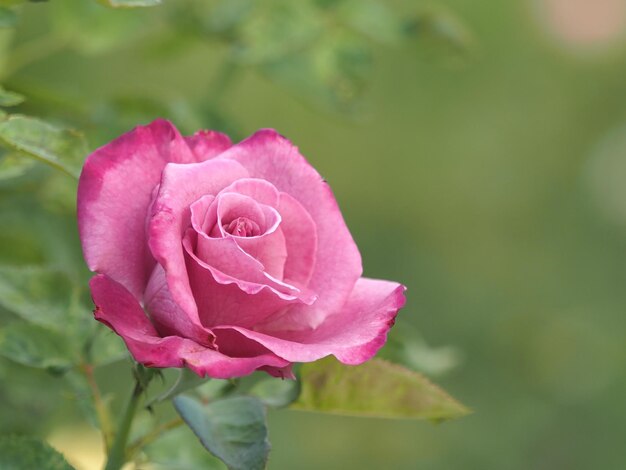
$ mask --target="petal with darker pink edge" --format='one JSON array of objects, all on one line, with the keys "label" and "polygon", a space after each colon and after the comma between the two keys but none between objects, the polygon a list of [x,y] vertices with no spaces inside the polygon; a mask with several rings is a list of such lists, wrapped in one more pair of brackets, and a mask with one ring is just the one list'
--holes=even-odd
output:
[{"label": "petal with darker pink edge", "polygon": [[109,275],[129,289],[139,300],[155,262],[147,246],[145,234],[145,223],[154,187],[158,184],[163,169],[168,162],[190,163],[196,159],[174,126],[166,120],[158,120],[146,126],[138,127],[92,153],[87,159],[80,177],[77,202],[79,232],[86,261],[91,270]]},{"label": "petal with darker pink edge", "polygon": [[233,144],[228,136],[220,132],[209,130],[202,130],[195,133],[193,136],[185,137],[185,140],[196,157],[198,162],[214,158],[230,147]]},{"label": "petal with darker pink edge", "polygon": [[198,375],[224,379],[247,375],[259,369],[281,370],[289,367],[289,362],[269,352],[250,357],[229,357],[215,350],[203,346],[191,340],[175,336],[160,337],[132,294],[120,284],[103,275],[93,277],[90,283],[93,298],[96,305],[95,318],[115,331],[123,339],[134,358],[139,362],[150,367],[188,367]]}]

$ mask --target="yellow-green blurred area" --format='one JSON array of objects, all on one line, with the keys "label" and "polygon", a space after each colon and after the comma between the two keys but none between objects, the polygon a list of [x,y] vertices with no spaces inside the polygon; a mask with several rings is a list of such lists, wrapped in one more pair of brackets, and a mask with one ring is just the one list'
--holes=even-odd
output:
[{"label": "yellow-green blurred area", "polygon": [[[422,422],[350,418],[282,410],[270,412],[271,469],[622,469],[626,431],[626,313],[626,4],[621,0],[449,0],[429,3],[410,0],[385,2],[413,33],[402,40],[375,25],[382,13],[368,12],[355,39],[341,28],[333,9],[316,18],[310,2],[281,2],[292,6],[283,26],[265,35],[265,16],[244,18],[250,26],[234,46],[209,10],[216,2],[165,1],[164,5],[146,9],[110,10],[88,1],[56,0],[22,6],[15,29],[0,29],[0,84],[27,97],[17,111],[84,131],[93,150],[128,129],[158,117],[170,118],[185,134],[206,126],[228,131],[238,140],[263,127],[274,127],[294,142],[331,185],[363,257],[365,276],[398,280],[407,285],[408,303],[399,316],[391,338],[419,335],[431,348],[416,346],[414,359],[425,373],[474,411],[469,417],[439,425]],[[79,258],[71,201],[74,182],[64,176],[16,192],[8,179],[0,188],[2,260],[58,263]],[[39,428],[49,434],[64,434],[74,418],[46,409],[45,401],[58,402],[62,393],[50,388],[47,396],[0,409],[3,430]],[[305,56],[309,31],[327,43],[316,52],[315,70],[300,62],[280,63],[281,53]],[[129,379],[126,364],[101,371],[105,391],[125,390]],[[2,385],[28,389],[32,377],[23,369],[1,376]],[[80,432],[73,432],[62,447],[84,450]],[[358,41],[362,41],[337,60],[334,45]],[[35,247],[37,234],[50,236],[50,253]],[[199,446],[189,431],[186,445]],[[213,33],[197,32],[198,21]]]}]

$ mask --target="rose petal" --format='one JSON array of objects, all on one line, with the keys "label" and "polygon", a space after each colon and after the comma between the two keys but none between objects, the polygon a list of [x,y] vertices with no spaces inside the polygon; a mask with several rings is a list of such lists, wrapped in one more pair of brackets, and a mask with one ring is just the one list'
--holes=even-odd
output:
[{"label": "rose petal", "polygon": [[278,190],[294,197],[310,215],[317,227],[317,251],[315,268],[308,285],[311,290],[319,294],[319,298],[313,308],[295,307],[291,309],[291,315],[283,320],[291,323],[293,328],[306,328],[315,327],[322,323],[327,315],[339,310],[346,301],[362,271],[360,254],[347,228],[330,188],[316,171],[300,154],[297,148],[275,131],[266,129],[259,131],[247,139],[235,145],[220,155],[219,159],[232,159],[243,165],[248,171],[251,177],[264,179],[272,183]]},{"label": "rose petal", "polygon": [[84,255],[90,269],[110,276],[126,286],[139,300],[155,262],[146,246],[145,221],[151,199],[153,189],[158,183],[163,169],[168,162],[190,163],[197,160],[173,125],[166,120],[157,120],[147,126],[138,127],[92,153],[87,159],[81,174],[78,190],[78,224]]},{"label": "rose petal", "polygon": [[283,279],[288,283],[293,283],[297,286],[302,285],[308,285],[315,267],[317,250],[317,234],[316,225],[308,213],[296,199],[285,193],[281,193],[278,209],[282,219],[280,228],[284,235],[287,258],[284,265]]},{"label": "rose petal", "polygon": [[[251,327],[272,315],[282,312],[290,305],[297,302],[306,302],[311,303],[315,301],[315,295],[307,291],[302,292],[292,288],[288,290],[276,280],[264,276],[256,283],[242,280],[241,277],[232,277],[205,263],[194,254],[191,237],[195,232],[186,236],[183,242],[187,255],[187,266],[191,288],[197,305],[200,319],[203,325],[209,328],[217,324],[232,324],[240,326]],[[231,254],[241,250],[232,239],[217,239],[224,242],[222,253],[225,259],[232,258]],[[257,261],[245,254],[244,258],[251,262],[246,266],[241,266],[241,273],[245,275],[246,269],[254,269],[254,265],[261,265]],[[257,268],[262,273],[262,266]]]},{"label": "rose petal", "polygon": [[202,130],[195,133],[193,136],[185,137],[185,140],[196,157],[198,161],[204,161],[215,157],[230,147],[232,143],[229,137],[222,133],[210,130]]},{"label": "rose petal", "polygon": [[90,286],[96,307],[95,314],[96,319],[110,327],[123,339],[134,358],[139,362],[150,367],[188,367],[198,375],[224,379],[247,375],[258,369],[269,369],[275,373],[289,367],[289,363],[271,353],[267,353],[251,357],[229,357],[215,350],[207,348],[191,340],[175,336],[160,337],[131,293],[120,284],[104,275],[98,275],[91,279]]},{"label": "rose petal", "polygon": [[168,285],[174,300],[195,322],[199,322],[197,308],[190,290],[181,241],[185,231],[190,224],[190,205],[202,196],[209,194],[216,194],[237,179],[247,177],[247,171],[240,165],[233,161],[218,159],[213,159],[197,164],[188,164],[184,165],[168,164],[163,171],[158,195],[153,205],[153,213],[149,223],[149,234],[148,243],[153,256],[165,269]]},{"label": "rose petal", "polygon": [[165,272],[161,266],[157,265],[154,269],[147,286],[144,298],[146,311],[149,312],[150,317],[160,336],[180,336],[191,339],[200,344],[209,347],[214,346],[215,340],[215,335],[198,321],[194,322],[192,318],[185,314],[173,299],[167,285]]},{"label": "rose petal", "polygon": [[[359,364],[371,358],[385,342],[387,333],[393,323],[398,310],[405,304],[404,286],[388,281],[360,278],[348,301],[339,312],[327,318],[325,322],[315,330],[292,332],[271,332],[264,330],[267,334],[236,326],[217,326],[212,329],[219,339],[223,329],[233,329],[264,346],[277,355],[291,362],[310,362],[332,354],[342,362],[348,364]],[[261,329],[261,325],[256,325],[255,329]]]},{"label": "rose petal", "polygon": [[[315,295],[308,290],[302,290],[278,280],[265,271],[263,266],[259,261],[243,251],[234,238],[209,238],[189,229],[183,241],[183,246],[188,255],[200,266],[211,273],[212,277],[220,284],[236,284],[240,289],[249,294],[256,294],[261,290],[266,288],[285,300],[291,300],[300,299],[310,305],[314,300]],[[200,238],[205,241],[202,258],[197,254]]]}]

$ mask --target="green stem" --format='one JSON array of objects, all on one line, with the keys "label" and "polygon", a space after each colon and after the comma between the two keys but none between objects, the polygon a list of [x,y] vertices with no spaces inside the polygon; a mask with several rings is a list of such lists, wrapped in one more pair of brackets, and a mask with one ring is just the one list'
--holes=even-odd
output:
[{"label": "green stem", "polygon": [[138,379],[136,381],[135,386],[119,425],[113,444],[109,453],[106,465],[104,470],[120,470],[126,461],[126,446],[130,432],[131,425],[139,404],[144,388]]}]

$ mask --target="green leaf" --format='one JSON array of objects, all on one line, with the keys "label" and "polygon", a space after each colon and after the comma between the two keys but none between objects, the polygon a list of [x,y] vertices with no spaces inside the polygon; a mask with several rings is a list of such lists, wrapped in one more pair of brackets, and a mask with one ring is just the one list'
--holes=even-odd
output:
[{"label": "green leaf", "polygon": [[470,411],[420,374],[398,365],[381,360],[375,359],[357,367],[344,365],[331,358],[303,365],[301,370],[302,390],[300,397],[290,408],[347,415],[392,418],[429,419],[435,421],[457,418],[467,414]]},{"label": "green leaf", "polygon": [[[5,107],[18,105],[24,101],[24,97],[17,93],[9,91],[0,86],[0,106],[5,106]],[[2,8],[0,8],[0,27],[4,27],[2,25],[3,17]]]},{"label": "green leaf", "polygon": [[159,5],[162,3],[162,0],[98,0],[100,4],[113,8],[128,8],[145,7],[149,7]]},{"label": "green leaf", "polygon": [[46,369],[53,373],[63,373],[73,365],[77,356],[66,336],[51,330],[32,324],[20,322],[15,322],[0,328],[0,355],[15,362],[32,367]]},{"label": "green leaf", "polygon": [[4,470],[28,470],[32,469],[43,470],[74,470],[59,452],[44,442],[37,439],[18,436],[2,436],[0,439],[0,468]]},{"label": "green leaf", "polygon": [[23,175],[34,166],[34,160],[22,157],[13,153],[4,153],[4,155],[0,149],[0,180],[6,180],[22,176]]},{"label": "green leaf", "polygon": [[0,144],[26,155],[44,162],[78,179],[83,161],[87,154],[87,147],[84,137],[79,132],[54,126],[38,119],[25,116],[15,115],[5,120],[0,122]]},{"label": "green leaf", "polygon": [[73,287],[69,279],[62,272],[41,267],[0,266],[0,305],[19,316],[24,320],[38,325],[55,329],[66,329],[71,306],[71,295]]},{"label": "green leaf", "polygon": [[174,406],[180,415],[196,435],[204,447],[225,463],[230,470],[261,470],[265,468],[270,448],[267,434],[265,410],[261,402],[253,397],[238,397],[219,400],[204,406],[199,402],[187,396],[179,395],[174,400]]},{"label": "green leaf", "polygon": [[[17,22],[17,14],[13,10],[4,7],[0,7],[0,28],[10,28],[15,26]],[[0,96],[1,94],[1,88],[0,90]],[[1,95],[0,97],[0,103],[1,101]]]},{"label": "green leaf", "polygon": [[259,398],[265,404],[273,408],[282,408],[287,406],[294,402],[298,398],[301,391],[300,381],[296,380],[283,380],[276,378],[264,378],[253,385],[248,393]]}]

